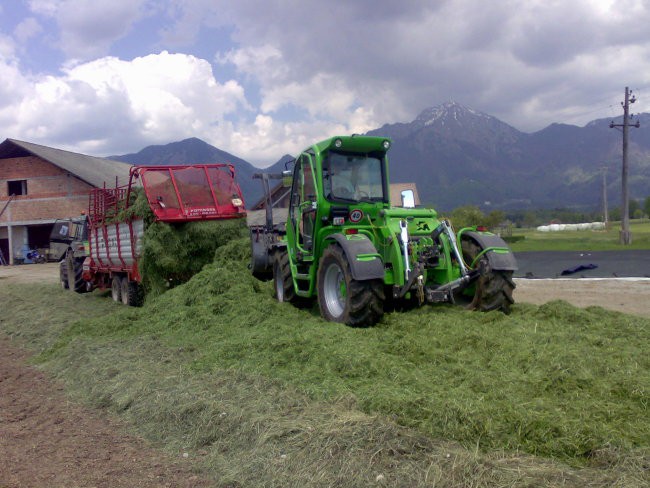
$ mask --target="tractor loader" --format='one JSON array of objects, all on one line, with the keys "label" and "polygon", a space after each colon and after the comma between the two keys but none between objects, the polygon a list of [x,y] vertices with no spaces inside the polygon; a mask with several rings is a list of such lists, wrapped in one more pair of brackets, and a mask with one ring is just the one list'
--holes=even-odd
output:
[{"label": "tractor loader", "polygon": [[[422,305],[426,303],[456,303],[480,311],[501,310],[507,314],[513,301],[514,284],[512,276],[517,267],[515,258],[508,246],[499,236],[477,227],[454,230],[448,220],[439,218],[435,209],[414,207],[412,191],[402,192],[402,207],[391,206],[387,155],[392,143],[388,138],[353,135],[332,137],[307,148],[296,158],[292,173],[286,222],[274,222],[271,198],[267,198],[266,222],[250,226],[252,253],[250,268],[255,276],[273,278],[275,296],[279,301],[305,304],[316,298],[322,315],[327,320],[354,326],[371,326],[380,320],[385,311]],[[255,175],[263,180],[268,195],[270,175]]]}]

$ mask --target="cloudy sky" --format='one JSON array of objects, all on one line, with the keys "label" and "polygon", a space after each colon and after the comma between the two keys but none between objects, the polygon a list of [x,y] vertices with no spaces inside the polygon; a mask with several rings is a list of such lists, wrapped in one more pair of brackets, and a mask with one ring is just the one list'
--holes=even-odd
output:
[{"label": "cloudy sky", "polygon": [[650,0],[355,0],[0,0],[0,139],[14,138],[95,155],[121,154],[194,136],[256,164],[266,165],[315,141],[337,133],[361,133],[388,123],[412,121],[423,109],[451,100],[495,116],[521,130],[532,133],[555,121],[582,125],[595,118],[620,116],[625,85],[633,89],[638,99],[634,111],[650,111]]}]

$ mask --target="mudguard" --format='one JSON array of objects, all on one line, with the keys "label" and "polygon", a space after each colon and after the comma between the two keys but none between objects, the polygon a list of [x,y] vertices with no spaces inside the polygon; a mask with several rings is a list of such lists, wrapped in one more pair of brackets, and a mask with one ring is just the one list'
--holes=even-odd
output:
[{"label": "mudguard", "polygon": [[475,231],[466,231],[462,233],[463,237],[467,236],[475,241],[480,246],[482,250],[488,250],[485,254],[492,269],[498,271],[514,271],[519,269],[514,255],[505,241],[495,234]]},{"label": "mudguard", "polygon": [[375,279],[384,279],[384,268],[383,263],[375,247],[368,237],[362,234],[345,235],[337,233],[328,236],[328,239],[333,239],[341,246],[350,265],[352,277],[359,281]]}]

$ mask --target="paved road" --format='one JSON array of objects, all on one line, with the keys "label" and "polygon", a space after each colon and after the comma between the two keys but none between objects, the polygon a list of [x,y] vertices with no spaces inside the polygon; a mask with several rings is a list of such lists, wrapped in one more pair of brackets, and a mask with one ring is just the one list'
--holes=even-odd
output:
[{"label": "paved road", "polygon": [[[519,268],[513,276],[518,277],[541,278],[555,278],[559,277],[576,278],[650,277],[650,250],[632,250],[628,251],[600,251],[586,252],[566,251],[520,252],[515,254]],[[595,269],[583,269],[570,274],[562,275],[563,271],[590,265],[596,265]]]}]

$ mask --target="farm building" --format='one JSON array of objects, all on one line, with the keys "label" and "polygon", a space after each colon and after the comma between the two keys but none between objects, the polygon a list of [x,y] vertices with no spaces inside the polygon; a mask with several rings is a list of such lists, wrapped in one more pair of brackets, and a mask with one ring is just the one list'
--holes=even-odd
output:
[{"label": "farm building", "polygon": [[107,159],[85,155],[7,138],[0,146],[0,249],[3,259],[12,264],[20,262],[28,249],[46,249],[49,244],[49,236],[56,219],[77,217],[87,210],[89,192],[92,188],[115,185],[116,181],[121,185],[128,183],[128,176],[131,165]]}]

